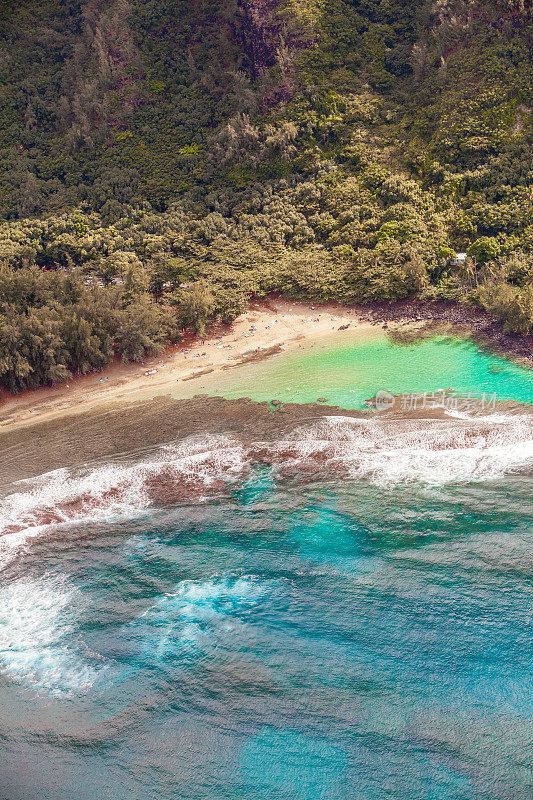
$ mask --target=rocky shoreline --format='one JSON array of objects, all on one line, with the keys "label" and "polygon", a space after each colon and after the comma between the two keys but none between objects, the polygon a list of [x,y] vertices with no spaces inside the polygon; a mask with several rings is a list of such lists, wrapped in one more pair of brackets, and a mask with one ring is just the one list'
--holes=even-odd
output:
[{"label": "rocky shoreline", "polygon": [[299,425],[312,422],[328,414],[355,417],[370,416],[370,411],[349,411],[316,403],[304,405],[288,404],[278,407],[266,402],[255,402],[247,398],[228,400],[218,397],[199,396],[184,400],[161,396],[156,398],[114,408],[63,417],[0,433],[0,485],[36,476],[53,470],[142,450],[194,435],[213,436],[224,434],[250,439],[271,440]]},{"label": "rocky shoreline", "polygon": [[391,303],[374,303],[364,306],[355,307],[362,321],[386,327],[391,323],[414,322],[423,324],[419,331],[428,333],[438,332],[434,329],[443,326],[454,328],[462,334],[468,333],[482,346],[502,354],[523,366],[533,368],[533,335],[512,335],[505,332],[501,322],[481,309],[442,302],[427,303],[415,299]]}]

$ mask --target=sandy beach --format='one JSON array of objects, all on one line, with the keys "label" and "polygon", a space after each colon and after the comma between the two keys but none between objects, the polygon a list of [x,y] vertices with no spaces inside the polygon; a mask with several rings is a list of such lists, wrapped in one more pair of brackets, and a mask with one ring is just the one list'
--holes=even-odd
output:
[{"label": "sandy beach", "polygon": [[[106,458],[129,458],[169,442],[201,434],[208,437],[227,435],[251,442],[283,439],[301,425],[315,424],[327,417],[396,419],[400,422],[451,421],[443,407],[405,408],[398,397],[392,408],[378,409],[336,405],[324,387],[325,396],[280,401],[275,385],[269,384],[269,373],[280,367],[300,352],[304,360],[328,347],[351,346],[388,335],[404,343],[444,331],[463,331],[463,335],[476,334],[476,325],[459,327],[462,318],[445,320],[444,309],[432,308],[433,318],[424,317],[418,306],[393,307],[385,309],[347,309],[333,305],[319,306],[271,299],[263,304],[255,304],[231,326],[218,327],[203,338],[189,337],[168,350],[163,357],[132,365],[113,364],[103,372],[87,375],[60,387],[30,392],[5,400],[0,409],[0,486],[61,468],[97,463]],[[498,410],[505,415],[530,415],[532,407],[508,400],[498,403]],[[263,385],[271,387],[261,398],[249,399],[254,387],[259,390]],[[263,360],[269,359],[268,369],[263,368]]]},{"label": "sandy beach", "polygon": [[250,381],[250,368],[256,363],[302,349],[302,353],[326,341],[350,342],[382,334],[384,328],[392,337],[421,336],[446,331],[472,337],[481,344],[525,366],[532,367],[529,337],[511,337],[503,333],[499,324],[482,312],[439,303],[421,304],[415,301],[350,308],[332,304],[318,305],[270,298],[254,304],[231,325],[221,325],[211,328],[204,337],[186,336],[162,355],[136,364],[113,363],[104,370],[75,378],[59,386],[28,391],[18,395],[4,395],[0,404],[0,433],[3,439],[12,432],[65,418],[71,426],[79,415],[97,414],[133,408],[144,402],[165,397],[175,400],[185,400],[198,396],[227,396],[223,390],[231,383],[238,385],[241,376]]},{"label": "sandy beach", "polygon": [[61,386],[30,391],[18,396],[6,396],[0,407],[0,431],[5,431],[76,413],[82,413],[112,403],[135,402],[169,394],[176,398],[193,396],[198,391],[209,393],[209,382],[224,371],[277,355],[332,334],[340,329],[345,331],[347,336],[371,335],[376,323],[362,321],[358,311],[333,305],[318,306],[281,300],[271,300],[267,303],[254,304],[230,326],[220,326],[208,332],[205,338],[191,337],[168,349],[163,356],[135,364],[113,364],[103,371],[76,378]]}]

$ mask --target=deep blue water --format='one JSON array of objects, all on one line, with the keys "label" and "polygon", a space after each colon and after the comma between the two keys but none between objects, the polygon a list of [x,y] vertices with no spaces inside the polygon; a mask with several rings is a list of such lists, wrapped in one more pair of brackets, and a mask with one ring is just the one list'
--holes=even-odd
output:
[{"label": "deep blue water", "polygon": [[[532,797],[533,709],[532,667],[533,555],[531,476],[515,466],[465,476],[463,469],[407,484],[386,475],[324,476],[314,482],[280,477],[268,467],[255,467],[231,483],[229,492],[170,506],[145,506],[58,526],[42,526],[30,537],[12,542],[0,576],[0,799],[5,800],[290,800],[525,800]],[[458,448],[453,460],[441,462],[444,471],[467,456]]]}]

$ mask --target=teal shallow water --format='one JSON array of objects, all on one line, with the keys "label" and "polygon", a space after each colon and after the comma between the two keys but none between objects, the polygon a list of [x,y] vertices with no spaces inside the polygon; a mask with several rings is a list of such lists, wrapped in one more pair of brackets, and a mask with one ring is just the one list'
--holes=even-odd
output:
[{"label": "teal shallow water", "polygon": [[260,475],[232,500],[147,512],[139,519],[78,526],[74,536],[40,539],[0,588],[0,726],[0,796],[5,800],[230,800],[346,800],[530,800],[532,787],[533,697],[531,685],[532,511],[528,479],[442,489],[389,490],[361,484],[276,488]]},{"label": "teal shallow water", "polygon": [[[498,398],[533,403],[533,372],[480,348],[472,340],[439,336],[409,345],[397,345],[386,334],[372,333],[371,337],[352,339],[336,335],[264,361],[227,372],[205,384],[206,391],[229,398],[246,396],[258,401],[278,399],[284,402],[312,402],[323,396],[332,404],[347,408],[360,408],[366,399],[373,397],[381,390],[396,394],[432,392],[452,388],[456,394],[479,396],[485,392]],[[195,386],[193,393],[204,390]]]}]

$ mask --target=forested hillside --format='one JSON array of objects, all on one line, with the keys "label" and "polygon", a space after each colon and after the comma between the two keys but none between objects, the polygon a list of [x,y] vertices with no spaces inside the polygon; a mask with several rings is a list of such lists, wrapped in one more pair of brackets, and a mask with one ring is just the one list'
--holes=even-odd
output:
[{"label": "forested hillside", "polygon": [[233,320],[250,298],[277,289],[295,297],[351,303],[415,296],[480,304],[500,316],[510,331],[529,332],[533,327],[533,23],[530,3],[522,0],[41,0],[2,0],[0,18],[0,384],[13,390],[54,382],[105,365],[111,358],[137,359],[156,352],[188,325],[201,330],[213,319]]}]

